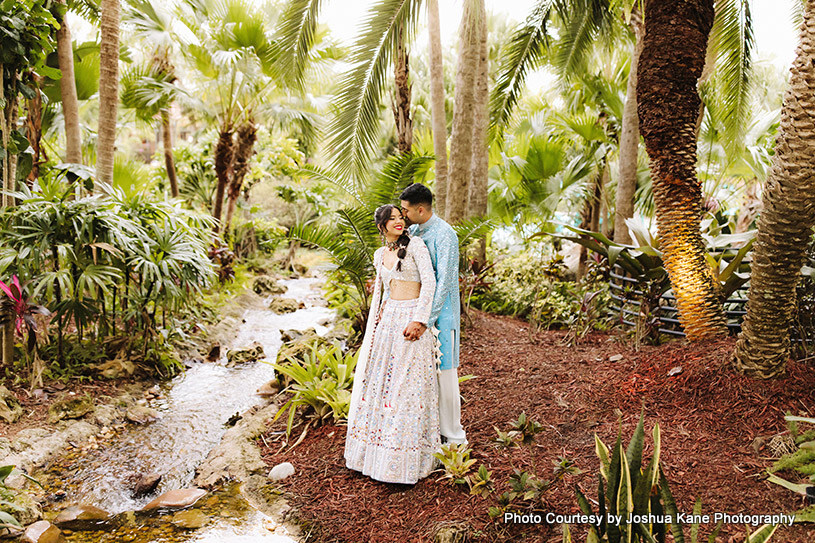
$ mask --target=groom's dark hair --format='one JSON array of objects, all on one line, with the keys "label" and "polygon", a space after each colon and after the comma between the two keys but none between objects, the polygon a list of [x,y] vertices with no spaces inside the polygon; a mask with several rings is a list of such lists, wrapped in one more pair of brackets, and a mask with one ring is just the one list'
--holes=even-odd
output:
[{"label": "groom's dark hair", "polygon": [[427,187],[419,183],[413,183],[404,189],[400,196],[400,200],[404,200],[408,202],[412,205],[425,204],[432,207],[433,194]]}]

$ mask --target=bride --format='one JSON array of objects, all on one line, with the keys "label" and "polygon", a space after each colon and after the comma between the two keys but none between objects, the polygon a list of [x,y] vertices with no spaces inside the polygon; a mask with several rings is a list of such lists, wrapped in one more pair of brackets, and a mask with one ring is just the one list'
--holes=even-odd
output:
[{"label": "bride", "polygon": [[427,325],[435,290],[435,276],[428,250],[421,238],[408,236],[401,211],[393,205],[383,205],[375,211],[375,222],[386,244],[373,254],[376,273],[374,292],[365,334],[357,364],[348,419],[345,455],[346,466],[382,482],[413,484],[430,473],[437,464],[433,455],[440,447],[437,381],[435,373],[437,358],[436,338]]}]

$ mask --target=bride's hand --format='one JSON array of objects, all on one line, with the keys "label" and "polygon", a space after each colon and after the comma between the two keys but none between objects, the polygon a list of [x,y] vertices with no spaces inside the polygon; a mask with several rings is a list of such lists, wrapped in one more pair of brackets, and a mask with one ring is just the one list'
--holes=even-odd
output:
[{"label": "bride's hand", "polygon": [[412,341],[418,340],[428,327],[424,324],[419,322],[414,321],[414,322],[409,323],[403,333],[406,339]]}]

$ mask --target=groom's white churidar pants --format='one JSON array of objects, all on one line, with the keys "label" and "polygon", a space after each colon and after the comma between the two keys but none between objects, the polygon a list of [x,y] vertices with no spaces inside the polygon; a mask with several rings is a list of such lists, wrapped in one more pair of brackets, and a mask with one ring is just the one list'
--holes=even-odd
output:
[{"label": "groom's white churidar pants", "polygon": [[[467,444],[466,433],[461,424],[461,414],[459,386],[457,368],[438,371],[439,395],[439,411],[440,433],[449,443]],[[455,332],[454,329],[451,333],[452,344],[455,345]]]}]

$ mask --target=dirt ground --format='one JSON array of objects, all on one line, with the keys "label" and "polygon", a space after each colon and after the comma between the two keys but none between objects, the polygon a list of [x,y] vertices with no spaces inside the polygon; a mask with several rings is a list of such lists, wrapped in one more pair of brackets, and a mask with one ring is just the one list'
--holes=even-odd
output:
[{"label": "dirt ground", "polygon": [[9,382],[0,384],[6,386],[9,390],[19,401],[23,409],[23,416],[13,424],[9,424],[0,419],[0,437],[12,439],[22,430],[29,428],[53,428],[57,426],[48,422],[48,409],[54,402],[63,397],[88,394],[97,401],[103,398],[115,396],[137,383],[146,388],[151,381],[147,380],[143,382],[133,379],[116,379],[118,380],[72,381],[65,383],[58,381],[46,382],[42,388],[31,390],[24,386],[15,386]]},{"label": "dirt ground", "polygon": [[[806,505],[793,493],[761,479],[764,469],[773,462],[766,443],[777,434],[786,432],[784,412],[811,416],[815,402],[815,372],[804,364],[790,363],[786,377],[772,381],[753,381],[729,369],[734,339],[692,344],[678,340],[659,347],[645,346],[634,352],[619,335],[594,333],[574,347],[564,345],[565,332],[549,331],[530,338],[525,321],[475,312],[473,327],[464,331],[459,375],[473,374],[477,377],[462,384],[462,418],[477,466],[483,463],[491,473],[496,490],[485,499],[439,481],[437,473],[413,486],[379,483],[344,467],[343,452],[346,426],[330,424],[310,430],[304,441],[291,451],[280,451],[280,421],[260,439],[269,466],[288,460],[295,466],[296,475],[283,481],[283,488],[313,542],[407,542],[431,540],[439,526],[454,524],[468,527],[468,541],[562,541],[560,525],[506,523],[487,514],[499,494],[509,490],[508,479],[517,469],[532,472],[542,479],[553,479],[553,467],[562,457],[572,460],[582,473],[563,477],[545,494],[540,512],[576,513],[575,485],[595,500],[599,462],[595,454],[594,433],[611,447],[615,441],[621,414],[624,444],[629,440],[644,405],[646,426],[646,458],[651,454],[651,429],[659,422],[662,438],[662,464],[680,512],[691,513],[695,500],[701,497],[704,513],[789,513]],[[544,426],[534,444],[504,449],[494,447],[495,427],[506,431],[522,411]],[[815,528],[811,524],[780,528],[773,541],[792,543],[815,542]],[[740,524],[725,524],[717,542],[745,541],[745,527]],[[586,525],[572,525],[574,541],[585,541]],[[715,525],[702,525],[700,532],[705,541]]]}]

